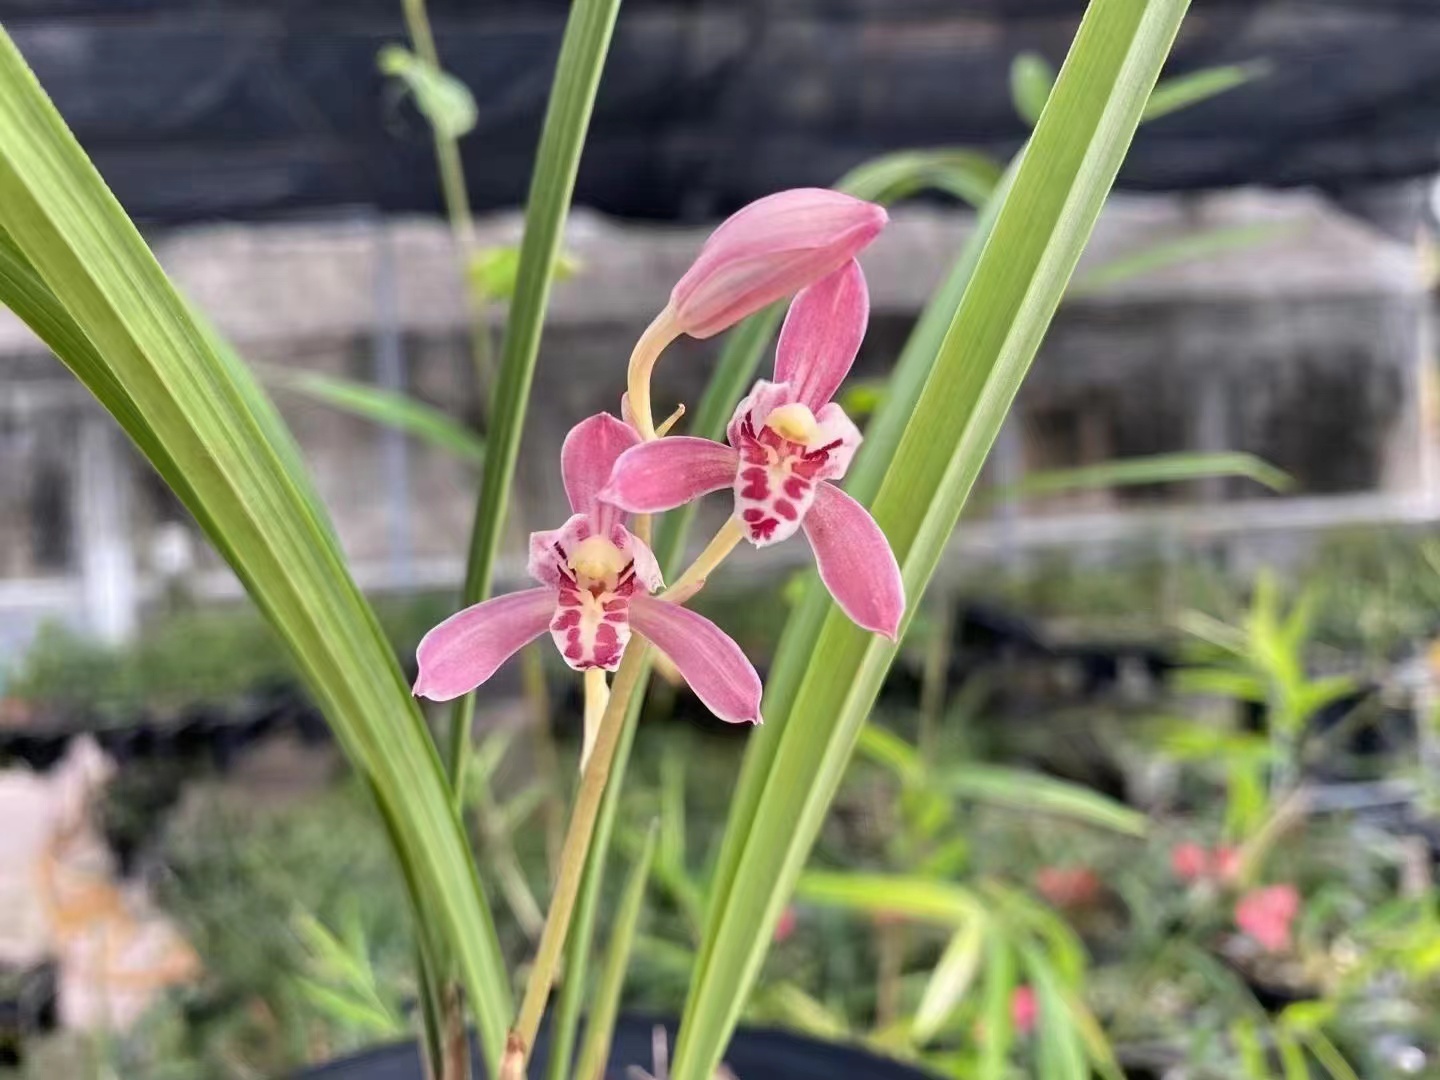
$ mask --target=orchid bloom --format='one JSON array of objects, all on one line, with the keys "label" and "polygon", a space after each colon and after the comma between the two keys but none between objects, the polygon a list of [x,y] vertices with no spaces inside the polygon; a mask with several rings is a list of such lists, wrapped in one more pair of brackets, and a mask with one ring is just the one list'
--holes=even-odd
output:
[{"label": "orchid bloom", "polygon": [[803,188],[773,193],[746,206],[718,226],[702,247],[694,263],[672,290],[670,301],[638,341],[629,366],[629,392],[636,405],[637,426],[646,440],[655,438],[650,412],[649,381],[655,362],[667,344],[683,333],[699,339],[709,338],[773,302],[793,294],[846,264],[878,235],[889,219],[881,206],[829,189]]},{"label": "orchid bloom", "polygon": [[736,410],[727,430],[728,445],[694,437],[672,437],[644,443],[623,452],[601,497],[631,512],[648,513],[668,510],[713,491],[732,486],[735,494],[735,521],[754,546],[766,546],[784,540],[802,528],[813,549],[822,580],[846,614],[860,626],[894,639],[905,607],[903,583],[896,560],[882,531],[864,508],[831,482],[842,479],[862,439],[859,430],[832,398],[855,360],[868,318],[868,291],[859,265],[853,259],[795,296],[778,340],[774,381],[760,380]]},{"label": "orchid bloom", "polygon": [[419,644],[415,694],[442,702],[459,696],[486,682],[505,660],[548,629],[565,662],[573,669],[614,671],[633,632],[639,633],[670,658],[703,703],[718,717],[729,722],[760,722],[761,681],[737,644],[709,620],[677,604],[649,595],[663,585],[659,566],[650,548],[626,528],[624,513],[598,496],[618,456],[641,441],[636,431],[603,412],[580,422],[567,436],[561,453],[562,476],[573,514],[559,529],[531,534],[528,571],[542,586],[491,599],[460,611],[430,631]]}]

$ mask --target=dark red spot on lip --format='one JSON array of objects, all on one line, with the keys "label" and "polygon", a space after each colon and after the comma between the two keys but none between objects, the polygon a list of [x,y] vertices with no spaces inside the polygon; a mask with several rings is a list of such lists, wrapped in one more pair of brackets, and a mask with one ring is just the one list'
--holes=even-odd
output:
[{"label": "dark red spot on lip", "polygon": [[809,486],[807,481],[799,477],[793,475],[786,478],[784,485],[785,493],[792,499],[798,500],[802,498],[808,490]]},{"label": "dark red spot on lip", "polygon": [[778,499],[773,505],[775,512],[788,521],[794,521],[797,517],[797,511],[794,505],[790,502],[784,499]]},{"label": "dark red spot on lip", "polygon": [[768,455],[763,446],[753,441],[747,441],[741,448],[741,457],[747,464],[763,466],[768,463]]},{"label": "dark red spot on lip", "polygon": [[764,511],[754,507],[743,510],[742,518],[747,522],[753,523],[759,521],[765,516]]},{"label": "dark red spot on lip", "polygon": [[762,520],[752,522],[750,529],[752,540],[765,540],[770,538],[778,527],[779,521],[772,517],[767,517]]},{"label": "dark red spot on lip", "polygon": [[551,624],[551,628],[557,631],[569,629],[578,626],[581,620],[581,614],[578,610],[568,609],[556,615]]}]

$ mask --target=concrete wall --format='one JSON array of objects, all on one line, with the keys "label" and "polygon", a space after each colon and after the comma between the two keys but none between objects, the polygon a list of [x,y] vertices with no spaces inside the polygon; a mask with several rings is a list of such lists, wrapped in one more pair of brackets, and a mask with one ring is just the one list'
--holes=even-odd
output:
[{"label": "concrete wall", "polygon": [[[1108,208],[1079,277],[1024,390],[1001,450],[1007,474],[1183,449],[1247,449],[1293,473],[1301,494],[1392,499],[1429,506],[1429,439],[1421,419],[1430,303],[1414,251],[1304,195],[1237,194],[1186,199],[1127,196]],[[480,421],[464,301],[447,232],[435,221],[358,219],[328,223],[198,228],[155,237],[157,252],[177,281],[264,374],[302,368],[373,381],[398,371],[406,389],[472,423]],[[112,575],[125,554],[94,552],[117,529],[130,541],[138,597],[154,591],[158,565],[175,559],[175,525],[184,514],[127,449],[98,450],[110,421],[8,315],[0,325],[0,615],[12,640],[22,639],[45,612],[60,611],[113,635],[125,633],[126,587],[77,586],[73,574]],[[567,427],[592,411],[617,408],[629,347],[700,245],[704,230],[623,225],[583,212],[572,221],[565,245],[583,266],[576,278],[556,285],[520,467],[517,510],[526,527],[548,527],[566,514],[555,453]],[[449,584],[457,578],[478,479],[467,465],[360,420],[279,390],[279,397],[361,578],[374,585]],[[873,293],[873,322],[856,374],[883,376],[920,308],[972,227],[964,213],[904,209],[864,260]],[[997,519],[1011,531],[985,541],[994,546],[1055,534],[1055,514],[1082,512],[1107,523],[1120,508],[1256,498],[1254,485],[1235,483],[1054,499]],[[1198,232],[1255,227],[1255,245],[1187,261],[1103,287],[1087,274],[1124,256]],[[717,346],[685,341],[667,354],[657,382],[657,408],[699,400]],[[505,216],[480,223],[483,244],[513,242],[518,222]],[[219,570],[215,556],[202,550],[199,568]],[[233,589],[222,573],[205,587]]]}]

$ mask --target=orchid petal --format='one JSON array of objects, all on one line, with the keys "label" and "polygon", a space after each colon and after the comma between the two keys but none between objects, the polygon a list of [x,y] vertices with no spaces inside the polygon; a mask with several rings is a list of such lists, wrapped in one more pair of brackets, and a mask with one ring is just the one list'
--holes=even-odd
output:
[{"label": "orchid petal", "polygon": [[662,573],[658,561],[651,548],[646,543],[633,533],[621,526],[613,526],[611,534],[612,541],[632,560],[635,578],[643,587],[646,592],[655,592],[664,586]]},{"label": "orchid petal", "polygon": [[504,595],[469,607],[448,618],[426,634],[417,648],[419,672],[413,691],[415,695],[438,701],[446,701],[461,696],[487,681],[505,660],[546,630],[555,607],[556,595],[553,589],[538,588]]},{"label": "orchid petal", "polygon": [[641,438],[634,429],[608,413],[598,413],[576,424],[567,435],[561,450],[561,466],[565,489],[573,512],[597,518],[597,528],[604,532],[622,516],[599,501],[597,496],[608,480],[616,460],[625,451],[639,444]]},{"label": "orchid petal", "polygon": [[534,532],[530,535],[527,570],[534,579],[557,589],[572,582],[568,561],[583,541],[595,535],[604,536],[633,562],[636,579],[648,593],[663,587],[663,581],[658,563],[651,549],[641,540],[619,523],[610,523],[607,529],[602,529],[600,519],[581,513],[573,514],[559,529]]},{"label": "orchid petal", "polygon": [[739,402],[727,427],[727,439],[732,446],[739,447],[743,444],[745,421],[749,420],[751,438],[759,434],[769,416],[775,409],[796,401],[793,388],[787,383],[762,380],[756,381],[750,392]]},{"label": "orchid petal", "polygon": [[839,480],[845,475],[854,456],[863,440],[862,433],[837,402],[829,402],[816,412],[817,432],[814,442],[816,447],[827,447],[825,463],[816,475],[823,480]]},{"label": "orchid petal", "polygon": [[553,617],[549,623],[552,639],[562,658],[572,669],[581,671],[597,667],[611,672],[618,667],[630,637],[630,616],[631,594],[606,593],[599,596],[565,581],[554,596]]},{"label": "orchid petal", "polygon": [[681,605],[638,595],[631,603],[630,618],[633,628],[668,656],[706,707],[720,719],[732,723],[761,722],[760,703],[763,688],[759,676],[738,645],[711,621]]},{"label": "orchid petal", "polygon": [[710,440],[684,436],[676,436],[644,443],[628,450],[619,457],[607,485],[601,493],[603,499],[632,513],[653,513],[672,509],[710,492],[728,487],[733,483],[738,463],[738,454],[731,448]]},{"label": "orchid petal", "polygon": [[574,514],[558,529],[530,533],[527,571],[532,578],[557,589],[568,576],[560,568],[580,542],[597,532],[588,515],[582,512]]},{"label": "orchid petal", "polygon": [[859,263],[853,259],[795,295],[778,338],[775,372],[776,382],[789,382],[797,400],[816,412],[833,397],[853,364],[865,333],[869,314],[869,294]]},{"label": "orchid petal", "polygon": [[801,523],[815,553],[821,579],[838,604],[857,625],[895,640],[905,608],[904,585],[896,559],[883,532],[865,508],[831,483],[819,483],[814,502]]},{"label": "orchid petal", "polygon": [[809,188],[779,192],[748,205],[721,224],[707,240],[694,264],[674,287],[670,307],[676,325],[695,338],[708,338],[774,301],[794,293],[843,265],[876,237],[888,219],[883,207],[830,190]]}]

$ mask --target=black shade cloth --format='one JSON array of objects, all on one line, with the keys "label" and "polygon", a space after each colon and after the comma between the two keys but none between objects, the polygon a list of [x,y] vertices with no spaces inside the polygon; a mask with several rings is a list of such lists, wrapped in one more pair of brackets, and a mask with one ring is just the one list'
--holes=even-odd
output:
[{"label": "black shade cloth", "polygon": [[[847,168],[879,152],[918,146],[969,145],[1008,155],[1025,133],[1008,100],[1010,58],[1024,48],[1061,60],[1085,4],[1077,0],[629,0],[623,7],[580,177],[576,201],[620,216],[690,220],[711,217],[782,186],[830,183]],[[0,0],[5,24],[127,208],[139,218],[173,223],[215,217],[261,217],[358,205],[393,211],[439,209],[439,191],[425,124],[376,69],[376,50],[404,38],[395,0]],[[1273,70],[1264,80],[1144,127],[1122,176],[1122,187],[1181,191],[1243,184],[1316,185],[1335,191],[1440,171],[1440,0],[1195,0],[1169,70],[1263,58]],[[463,147],[476,208],[516,206],[523,198],[567,5],[561,0],[430,0],[444,62],[476,92],[481,120]]]}]

